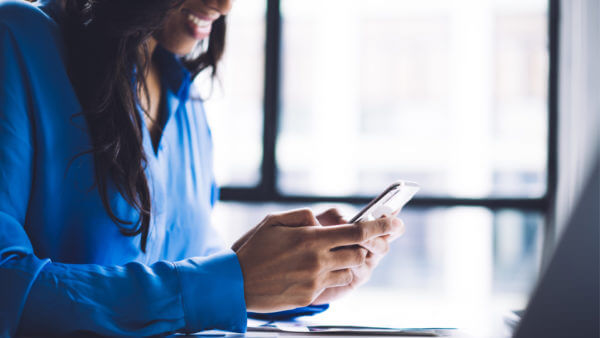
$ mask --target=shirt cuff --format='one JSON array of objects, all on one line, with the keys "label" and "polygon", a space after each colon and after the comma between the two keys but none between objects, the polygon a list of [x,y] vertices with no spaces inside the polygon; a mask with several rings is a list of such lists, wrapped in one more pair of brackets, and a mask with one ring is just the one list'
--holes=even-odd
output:
[{"label": "shirt cuff", "polygon": [[236,332],[245,332],[247,324],[247,314],[244,294],[243,277],[237,255],[231,250],[224,250],[207,257],[195,257],[174,263],[179,276],[186,324],[184,332],[189,333],[213,329]]}]

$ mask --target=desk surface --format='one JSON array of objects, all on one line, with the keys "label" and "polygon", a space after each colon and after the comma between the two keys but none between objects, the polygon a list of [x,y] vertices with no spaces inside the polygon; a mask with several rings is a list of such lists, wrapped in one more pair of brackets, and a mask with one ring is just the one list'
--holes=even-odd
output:
[{"label": "desk surface", "polygon": [[[402,328],[457,328],[452,337],[504,338],[510,336],[509,328],[504,322],[504,316],[512,309],[524,307],[526,301],[522,296],[505,294],[484,296],[477,294],[466,294],[458,299],[438,294],[403,291],[396,291],[381,289],[366,288],[358,290],[353,294],[331,305],[330,309],[323,313],[312,317],[300,317],[299,321],[314,325],[347,325],[370,326]],[[193,336],[218,337],[320,337],[357,337],[370,335],[353,334],[349,335],[337,334],[320,335],[311,333],[248,332],[244,334],[238,334],[211,332],[209,333],[199,333]],[[388,335],[380,337],[392,337]]]},{"label": "desk surface", "polygon": [[[218,337],[227,338],[237,338],[241,337],[260,338],[283,337],[289,338],[294,337],[308,337],[306,336],[317,338],[329,338],[336,337],[334,338],[351,337],[375,337],[368,335],[317,335],[310,333],[305,334],[293,333],[285,333],[263,332],[249,332],[245,334],[222,334],[212,333],[206,334],[200,333],[189,336],[192,337],[201,337],[220,338]],[[451,337],[464,338],[475,338],[475,336],[459,333]],[[380,337],[390,337],[413,338],[424,338],[421,336],[390,336],[386,335]],[[183,336],[175,336],[178,337],[185,337]]]}]

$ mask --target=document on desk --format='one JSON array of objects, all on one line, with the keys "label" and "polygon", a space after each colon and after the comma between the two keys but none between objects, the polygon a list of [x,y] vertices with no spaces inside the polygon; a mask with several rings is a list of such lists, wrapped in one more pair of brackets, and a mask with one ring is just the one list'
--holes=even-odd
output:
[{"label": "document on desk", "polygon": [[335,325],[331,326],[323,325],[314,325],[298,322],[270,322],[251,319],[248,319],[248,325],[247,330],[251,332],[279,332],[302,333],[329,334],[337,335],[341,334],[350,335],[366,335],[389,336],[404,336],[435,337],[450,336],[454,329],[442,328],[391,328],[345,325]]}]

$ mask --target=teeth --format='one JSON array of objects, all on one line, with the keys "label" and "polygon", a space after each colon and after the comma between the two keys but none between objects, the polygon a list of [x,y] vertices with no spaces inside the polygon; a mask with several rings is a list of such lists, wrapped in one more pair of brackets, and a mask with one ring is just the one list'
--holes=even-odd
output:
[{"label": "teeth", "polygon": [[206,27],[210,25],[211,23],[212,22],[208,20],[204,20],[200,19],[192,14],[188,14],[188,20],[192,22],[197,26],[202,27]]}]

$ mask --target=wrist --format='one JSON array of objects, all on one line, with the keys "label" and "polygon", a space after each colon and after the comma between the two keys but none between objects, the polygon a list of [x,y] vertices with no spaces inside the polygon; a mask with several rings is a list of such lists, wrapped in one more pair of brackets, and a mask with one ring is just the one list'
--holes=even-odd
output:
[{"label": "wrist", "polygon": [[232,250],[225,250],[207,257],[195,257],[174,263],[179,277],[181,293],[185,316],[186,326],[182,332],[196,332],[211,329],[239,332],[246,332],[246,305],[244,295],[244,288],[243,277],[237,256]]}]

